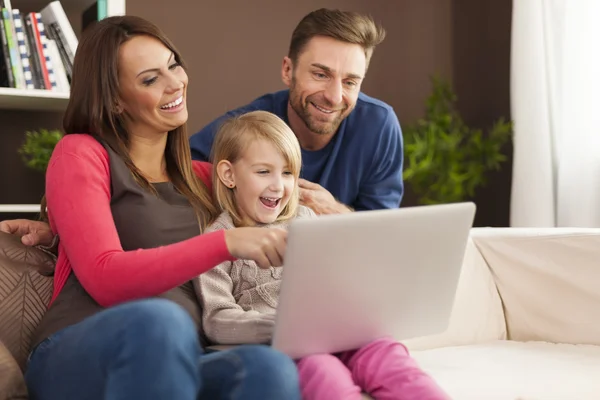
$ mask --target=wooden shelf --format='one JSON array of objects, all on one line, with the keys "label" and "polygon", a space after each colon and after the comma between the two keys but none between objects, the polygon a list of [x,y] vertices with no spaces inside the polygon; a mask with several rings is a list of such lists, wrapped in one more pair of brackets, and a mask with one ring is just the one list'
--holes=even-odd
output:
[{"label": "wooden shelf", "polygon": [[69,93],[64,93],[46,90],[5,88],[0,88],[0,109],[24,110],[47,111],[64,111],[68,105]]},{"label": "wooden shelf", "polygon": [[0,204],[0,213],[39,213],[42,207],[38,204]]}]

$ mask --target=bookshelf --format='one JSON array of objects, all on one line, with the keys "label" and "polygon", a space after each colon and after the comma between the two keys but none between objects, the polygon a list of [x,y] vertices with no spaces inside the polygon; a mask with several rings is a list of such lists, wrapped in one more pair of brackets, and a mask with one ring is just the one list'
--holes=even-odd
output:
[{"label": "bookshelf", "polygon": [[[46,127],[50,128],[60,126],[60,121],[69,101],[69,91],[60,91],[37,89],[23,89],[0,87],[0,159],[6,160],[4,166],[0,161],[0,169],[4,170],[0,176],[0,187],[8,187],[12,190],[14,186],[26,186],[29,180],[24,177],[32,174],[22,165],[13,165],[20,162],[16,154],[18,146],[23,137],[25,130]],[[126,11],[126,0],[59,0],[77,38],[80,39],[83,12],[96,3],[104,3],[106,7],[106,16],[124,15]],[[20,196],[12,195],[0,199],[0,221],[4,216],[12,218],[17,216],[34,218],[40,210],[40,204],[17,204]],[[22,13],[39,12],[53,0],[9,0],[13,9],[19,9]],[[14,170],[23,177],[9,175]],[[29,182],[37,187],[39,183]],[[31,202],[32,196],[27,196]]]},{"label": "bookshelf", "polygon": [[[20,89],[0,87],[0,109],[9,110],[55,111],[65,111],[68,101],[68,93],[48,90],[30,89]],[[63,7],[69,15],[79,15],[84,10],[96,2],[96,0],[60,0]],[[13,8],[18,8],[26,11],[39,10],[49,3],[49,0],[11,0]],[[120,15],[125,15],[125,6],[126,0],[99,0],[106,3],[107,16]],[[80,25],[80,21],[71,21],[74,29]]]}]

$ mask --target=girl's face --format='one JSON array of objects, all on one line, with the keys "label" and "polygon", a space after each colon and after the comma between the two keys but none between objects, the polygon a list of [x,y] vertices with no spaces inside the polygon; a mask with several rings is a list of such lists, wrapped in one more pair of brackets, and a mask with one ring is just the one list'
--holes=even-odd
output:
[{"label": "girl's face", "polygon": [[219,177],[224,184],[234,190],[235,199],[240,216],[245,223],[249,225],[273,223],[281,213],[289,201],[296,185],[297,181],[284,157],[274,145],[265,139],[256,139],[251,142],[240,159],[233,163],[226,161],[219,162]]}]

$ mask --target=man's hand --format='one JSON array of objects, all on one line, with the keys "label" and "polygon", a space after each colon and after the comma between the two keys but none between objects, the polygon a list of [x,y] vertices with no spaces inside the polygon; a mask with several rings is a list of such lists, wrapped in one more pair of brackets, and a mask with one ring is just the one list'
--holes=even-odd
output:
[{"label": "man's hand", "polygon": [[299,179],[300,195],[300,204],[310,208],[317,214],[335,214],[353,212],[350,208],[336,200],[331,193],[320,185],[303,179]]},{"label": "man's hand", "polygon": [[48,247],[52,245],[54,235],[47,223],[40,221],[35,221],[23,219],[0,221],[0,232],[3,232],[20,236],[23,244],[29,246],[34,246],[39,245]]}]

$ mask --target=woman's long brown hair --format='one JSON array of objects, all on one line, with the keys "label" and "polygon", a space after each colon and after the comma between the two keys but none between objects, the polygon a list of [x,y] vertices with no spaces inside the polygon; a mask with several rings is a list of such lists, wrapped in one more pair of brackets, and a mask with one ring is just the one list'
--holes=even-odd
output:
[{"label": "woman's long brown hair", "polygon": [[[156,193],[153,187],[133,163],[128,152],[130,141],[121,114],[117,112],[117,102],[119,98],[118,67],[120,46],[133,37],[143,35],[156,38],[174,53],[176,61],[185,68],[181,55],[168,38],[153,24],[141,18],[133,16],[119,16],[106,18],[94,24],[86,31],[78,45],[73,66],[70,97],[63,121],[64,134],[85,133],[97,136],[113,149],[124,161],[137,181],[147,190]],[[218,213],[206,185],[196,176],[193,170],[186,126],[183,125],[169,132],[165,152],[167,173],[176,189],[186,197],[196,211],[202,230]],[[42,218],[47,218],[45,211],[45,198],[42,202]]]}]

